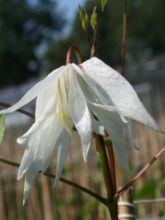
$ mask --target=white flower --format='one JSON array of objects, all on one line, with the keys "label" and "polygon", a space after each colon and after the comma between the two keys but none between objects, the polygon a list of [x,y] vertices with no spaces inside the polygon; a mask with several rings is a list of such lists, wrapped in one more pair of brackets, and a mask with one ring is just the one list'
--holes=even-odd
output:
[{"label": "white flower", "polygon": [[[65,159],[68,152],[73,125],[79,133],[82,144],[83,157],[86,161],[87,156],[92,140],[92,132],[104,135],[104,127],[109,134],[113,143],[115,153],[124,165],[127,166],[126,148],[124,146],[123,127],[128,125],[130,118],[142,123],[151,128],[160,132],[161,130],[151,116],[150,116],[137,96],[132,86],[116,71],[96,57],[93,57],[80,65],[72,64],[68,64],[53,71],[44,79],[38,83],[23,96],[21,100],[11,107],[5,110],[0,111],[0,115],[13,112],[25,105],[37,97],[35,113],[35,122],[27,132],[21,137],[16,140],[20,144],[25,144],[26,148],[18,172],[18,179],[25,175],[24,197],[24,201],[26,200],[31,186],[35,178],[39,171],[45,171],[50,164],[52,157],[56,154],[56,182],[59,180]],[[97,120],[93,117],[96,116]]]}]

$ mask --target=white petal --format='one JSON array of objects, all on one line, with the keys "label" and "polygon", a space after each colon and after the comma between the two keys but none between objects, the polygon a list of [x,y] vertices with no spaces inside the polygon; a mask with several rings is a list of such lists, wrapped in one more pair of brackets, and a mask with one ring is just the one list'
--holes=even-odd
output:
[{"label": "white petal", "polygon": [[95,131],[95,133],[103,136],[104,134],[105,136],[104,128],[99,121],[95,120],[93,116],[92,118],[92,129],[94,133]]},{"label": "white petal", "polygon": [[53,185],[56,185],[59,180],[61,176],[61,174],[64,164],[64,162],[66,158],[68,151],[70,143],[70,138],[71,140],[69,133],[65,130],[67,129],[63,129],[60,136],[59,137],[56,144],[57,157],[56,168],[56,173],[55,184]]},{"label": "white petal", "polygon": [[49,103],[46,104],[44,109],[43,110],[42,115],[41,113],[40,118],[38,114],[37,118],[38,117],[37,119],[26,133],[19,138],[17,139],[17,143],[22,144],[26,144],[26,140],[28,140],[28,137],[33,133],[39,129],[43,128],[42,129],[42,130],[49,126],[50,123],[51,125],[51,121],[49,120],[52,120],[50,116],[53,115],[55,115],[55,98],[54,96],[49,98],[51,99],[46,101]]},{"label": "white petal", "polygon": [[77,80],[77,77],[75,71],[71,71],[73,72],[70,72],[70,80],[69,84],[70,86],[68,98],[68,102],[71,116],[74,124],[80,136],[83,148],[83,154],[84,160],[86,160],[89,149],[91,145],[92,137],[92,124],[91,117],[87,104],[85,97],[82,91],[81,90]]},{"label": "white petal", "polygon": [[35,149],[34,147],[29,149],[29,147],[26,148],[21,161],[21,164],[20,164],[17,176],[17,180],[20,180],[29,168],[31,162],[34,154]]},{"label": "white petal", "polygon": [[93,102],[104,104],[108,104],[113,105],[113,103],[110,97],[109,96],[100,85],[96,83],[93,79],[88,76],[84,70],[84,68],[80,68],[82,67],[74,64],[73,65],[73,66],[75,70],[78,74],[78,80],[83,91],[85,95],[88,99],[89,100]]},{"label": "white petal", "polygon": [[146,110],[145,108],[139,99],[136,93],[130,83],[116,71],[96,57],[95,57],[88,60],[82,64],[81,65],[84,71],[88,76],[97,86],[99,88],[105,92],[109,97],[112,101],[113,103],[118,109],[121,112],[127,117],[131,118],[138,121],[155,130],[160,131],[162,130],[159,127],[153,119]]},{"label": "white petal", "polygon": [[63,124],[65,128],[68,132],[68,133],[72,134],[72,127],[70,125],[71,118],[68,106],[68,87],[69,83],[68,79],[69,71],[71,64],[68,64],[66,67],[64,74],[58,79],[57,86],[57,102],[56,111],[59,118]]},{"label": "white petal", "polygon": [[0,111],[0,114],[5,114],[13,112],[25,105],[35,98],[43,89],[53,81],[55,81],[58,76],[63,72],[64,68],[64,66],[61,67],[53,71],[44,79],[39,82],[26,93],[17,103],[10,107],[6,109]]},{"label": "white petal", "polygon": [[110,97],[104,90],[89,77],[88,76],[84,71],[83,73],[83,69],[79,68],[81,67],[74,64],[74,68],[77,72],[78,73],[78,77],[77,77],[80,84],[82,90],[87,99],[88,103],[94,103],[100,105],[104,105],[104,109],[106,105],[109,109],[113,108],[117,110],[114,111],[117,111],[120,115],[120,116],[124,123],[127,123],[127,120],[122,112],[116,107],[115,106]]},{"label": "white petal", "polygon": [[37,175],[39,170],[38,168],[35,164],[31,164],[34,166],[32,168],[31,166],[25,177],[24,186],[23,201],[23,205],[25,205],[26,201],[28,198],[30,189],[35,179],[36,175]]},{"label": "white petal", "polygon": [[92,106],[93,110],[97,116],[99,120],[104,125],[106,129],[109,134],[113,144],[115,153],[117,156],[122,165],[126,168],[124,169],[128,169],[128,162],[127,151],[123,135],[123,126],[124,124],[121,119],[118,113],[113,111],[110,113],[107,111],[97,106]]},{"label": "white petal", "polygon": [[44,113],[46,108],[48,108],[48,106],[51,108],[55,109],[56,99],[57,82],[58,81],[53,81],[42,90],[40,92],[37,97],[36,101],[35,114],[35,118],[36,120]]},{"label": "white petal", "polygon": [[128,124],[127,128],[129,140],[131,147],[136,148],[134,149],[139,149],[140,147],[139,148],[138,142],[135,135],[134,130],[132,123],[132,121],[130,120],[128,120]]},{"label": "white petal", "polygon": [[26,181],[25,182],[25,189],[24,200],[26,200],[30,187],[31,186],[33,182],[35,177],[39,171],[45,171],[48,167],[50,164],[53,155],[55,150],[55,146],[56,142],[60,135],[62,131],[63,127],[59,120],[58,119],[58,118],[55,114],[50,116],[49,120],[49,124],[47,124],[47,119],[35,130],[28,136],[26,141],[28,146],[27,147],[20,166],[18,174],[18,179],[19,179],[25,174]]}]

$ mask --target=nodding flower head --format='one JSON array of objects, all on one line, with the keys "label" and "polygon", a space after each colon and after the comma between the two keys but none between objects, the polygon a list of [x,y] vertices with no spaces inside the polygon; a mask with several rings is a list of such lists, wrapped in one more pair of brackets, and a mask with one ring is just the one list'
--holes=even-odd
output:
[{"label": "nodding flower head", "polygon": [[94,57],[78,65],[71,63],[54,70],[44,79],[39,82],[32,88],[15,104],[7,109],[0,111],[0,114],[6,114],[15,111],[36,98],[35,121],[27,132],[17,139],[17,143],[27,145],[18,172],[18,180],[25,174],[24,197],[24,201],[27,199],[31,185],[39,171],[45,171],[48,167],[55,154],[56,158],[56,178],[55,183],[59,180],[65,159],[67,155],[73,130],[73,126],[77,131],[81,140],[83,157],[85,161],[92,141],[92,132],[103,135],[105,129],[110,136],[113,144],[115,154],[124,166],[127,167],[127,156],[123,133],[123,128],[128,127],[131,119],[135,120],[161,133],[160,128],[149,114],[139,99],[135,91],[126,79],[125,79],[116,71],[99,59]]}]

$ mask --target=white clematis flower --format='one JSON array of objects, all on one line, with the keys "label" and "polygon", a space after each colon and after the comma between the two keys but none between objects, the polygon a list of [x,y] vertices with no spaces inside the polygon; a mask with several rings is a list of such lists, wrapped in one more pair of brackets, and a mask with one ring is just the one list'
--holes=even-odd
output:
[{"label": "white clematis flower", "polygon": [[[44,79],[38,83],[23,96],[21,100],[14,105],[7,109],[0,111],[0,115],[13,112],[25,105],[37,97],[35,113],[35,122],[27,132],[16,141],[20,144],[25,144],[26,148],[18,172],[18,179],[25,175],[24,197],[24,201],[27,199],[30,188],[35,178],[39,171],[46,171],[55,152],[57,156],[56,163],[56,182],[59,180],[65,159],[68,152],[73,125],[79,133],[82,144],[82,150],[85,161],[92,141],[92,132],[104,135],[104,127],[109,134],[113,143],[114,149],[116,154],[123,164],[127,167],[127,160],[126,149],[124,146],[123,127],[128,125],[127,120],[133,119],[157,131],[161,132],[160,128],[146,110],[140,101],[132,86],[116,71],[96,57],[94,57],[79,65],[72,63],[61,67],[53,71]],[[98,120],[93,117],[96,116]]]}]

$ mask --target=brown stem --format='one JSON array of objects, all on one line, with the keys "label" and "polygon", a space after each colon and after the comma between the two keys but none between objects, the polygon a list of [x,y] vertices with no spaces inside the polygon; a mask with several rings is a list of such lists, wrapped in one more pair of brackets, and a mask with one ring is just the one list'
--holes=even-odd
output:
[{"label": "brown stem", "polygon": [[117,199],[126,191],[140,178],[145,174],[154,162],[158,160],[161,155],[165,152],[165,147],[163,147],[151,160],[151,161],[144,166],[131,180],[116,193],[115,198]]},{"label": "brown stem", "polygon": [[115,159],[113,148],[113,146],[111,141],[109,137],[107,135],[106,139],[105,144],[106,142],[105,146],[106,146],[107,155],[109,159],[108,161],[109,165],[110,172],[112,183],[113,194],[114,196],[117,190],[116,175]]},{"label": "brown stem", "polygon": [[82,57],[80,52],[78,48],[73,46],[74,47],[70,47],[67,53],[66,60],[66,64],[71,63],[72,63],[74,53],[76,56],[79,64],[82,63]]},{"label": "brown stem", "polygon": [[[33,113],[27,111],[22,109],[18,109],[17,112],[19,112],[29,117],[34,119],[35,118]],[[5,107],[10,107],[11,105],[7,103],[1,102],[0,101],[0,106]]]},{"label": "brown stem", "polygon": [[83,31],[85,38],[87,41],[89,49],[91,50],[92,46],[92,44],[88,36],[86,28],[85,31],[83,28]]},{"label": "brown stem", "polygon": [[94,57],[96,54],[96,44],[97,32],[97,28],[95,27],[93,35],[93,39],[91,48],[90,57]]},{"label": "brown stem", "polygon": [[[71,181],[61,177],[60,180],[62,182],[66,184],[76,188],[84,192],[93,197],[103,204],[107,206],[108,206],[108,202],[107,199],[106,199],[102,197],[98,194],[85,187],[82,186]],[[20,164],[12,161],[7,160],[3,158],[0,158],[0,162],[7,164],[11,166],[18,167],[20,166]],[[44,174],[42,175],[44,175],[51,178],[55,179],[55,175],[51,174],[47,172],[41,172],[39,172]]]},{"label": "brown stem", "polygon": [[[114,157],[113,150],[111,147],[111,157],[110,154],[110,149],[108,150],[105,145],[103,137],[99,135],[94,135],[96,143],[96,148],[99,154],[101,163],[102,165],[103,172],[105,184],[107,192],[109,204],[108,207],[110,214],[112,220],[115,219],[117,220],[118,218],[118,213],[117,200],[113,198],[116,193],[116,183],[114,179],[112,178],[115,178],[115,174]],[[108,147],[110,147],[109,145]]]},{"label": "brown stem", "polygon": [[127,0],[124,0],[124,10],[123,14],[122,29],[122,41],[121,56],[121,74],[124,75],[125,67],[125,63],[126,49],[126,45],[127,29]]}]

